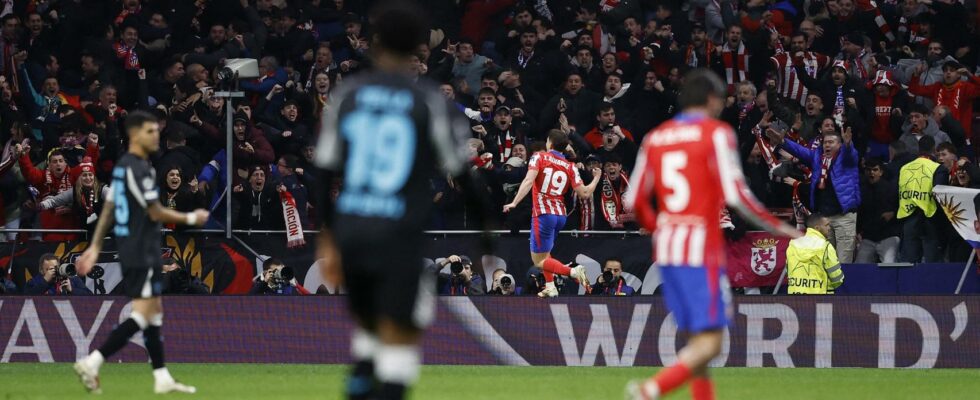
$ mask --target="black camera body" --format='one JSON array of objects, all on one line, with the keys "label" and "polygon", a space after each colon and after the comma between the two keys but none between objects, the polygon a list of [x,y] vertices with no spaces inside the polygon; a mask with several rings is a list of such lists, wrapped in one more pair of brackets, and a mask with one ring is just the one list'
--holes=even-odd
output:
[{"label": "black camera body", "polygon": [[288,286],[290,282],[295,276],[294,270],[290,267],[285,266],[273,270],[270,278],[270,282],[266,282],[272,288],[280,288],[286,286]]},{"label": "black camera body", "polygon": [[458,275],[462,273],[464,267],[462,262],[452,262],[450,265],[450,271],[452,275]]}]

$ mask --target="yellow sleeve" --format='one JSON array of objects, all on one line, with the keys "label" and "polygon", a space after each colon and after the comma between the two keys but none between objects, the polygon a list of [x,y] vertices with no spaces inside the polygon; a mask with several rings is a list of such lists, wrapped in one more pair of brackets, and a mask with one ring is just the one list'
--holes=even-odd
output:
[{"label": "yellow sleeve", "polygon": [[829,288],[837,288],[843,283],[844,275],[835,249],[832,244],[828,243],[825,253],[824,262],[824,268],[827,275]]}]

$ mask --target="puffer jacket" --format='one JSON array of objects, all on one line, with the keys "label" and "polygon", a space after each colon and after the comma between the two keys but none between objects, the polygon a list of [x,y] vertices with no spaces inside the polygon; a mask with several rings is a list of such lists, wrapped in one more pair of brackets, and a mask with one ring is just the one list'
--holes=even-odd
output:
[{"label": "puffer jacket", "polygon": [[[832,182],[838,200],[844,213],[855,212],[861,203],[858,153],[852,142],[841,147],[839,155],[832,162],[829,176]],[[812,172],[809,207],[815,210],[817,188],[822,171],[822,148],[812,149],[802,146],[791,140],[786,140],[781,147],[797,158],[808,163]]]}]

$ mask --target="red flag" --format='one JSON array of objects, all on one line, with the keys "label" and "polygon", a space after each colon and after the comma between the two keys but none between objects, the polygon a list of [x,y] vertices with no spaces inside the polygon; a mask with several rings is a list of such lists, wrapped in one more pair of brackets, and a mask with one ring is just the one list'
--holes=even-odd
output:
[{"label": "red flag", "polygon": [[775,236],[765,232],[749,232],[743,237],[737,241],[727,243],[727,274],[733,287],[748,287],[775,286],[785,266],[786,260],[786,252],[790,239]]}]

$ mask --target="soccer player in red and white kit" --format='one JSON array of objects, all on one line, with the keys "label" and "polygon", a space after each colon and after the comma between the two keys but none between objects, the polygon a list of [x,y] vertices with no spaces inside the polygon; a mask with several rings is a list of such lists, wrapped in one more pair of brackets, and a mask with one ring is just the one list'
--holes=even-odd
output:
[{"label": "soccer player in red and white kit", "polygon": [[554,282],[554,274],[566,276],[576,280],[588,289],[589,283],[584,266],[570,267],[551,257],[551,251],[558,233],[566,223],[566,210],[564,197],[570,187],[578,196],[590,199],[600,179],[601,169],[593,169],[593,179],[589,185],[585,185],[576,167],[561,151],[567,148],[570,143],[566,134],[558,130],[550,130],[546,144],[547,151],[536,152],[530,159],[528,172],[521,184],[513,201],[502,208],[505,213],[516,207],[528,193],[532,192],[532,223],[530,239],[531,257],[535,266],[542,268],[546,283],[544,288],[538,295],[542,297],[555,297],[559,294]]},{"label": "soccer player in red and white kit", "polygon": [[679,330],[689,333],[687,345],[679,351],[677,363],[646,380],[630,382],[626,393],[635,400],[653,400],[690,381],[694,400],[714,399],[713,388],[707,374],[707,365],[721,350],[723,331],[729,323],[730,313],[729,291],[725,271],[724,240],[719,224],[719,217],[726,204],[755,225],[782,236],[799,237],[800,233],[772,216],[753,196],[745,182],[738,159],[734,133],[730,126],[716,119],[724,108],[726,88],[718,76],[700,68],[688,74],[678,98],[682,113],[652,131],[645,137],[631,181],[631,190],[626,197],[627,206],[633,208],[642,226],[652,232],[655,259],[660,268],[665,305],[672,311]]}]

